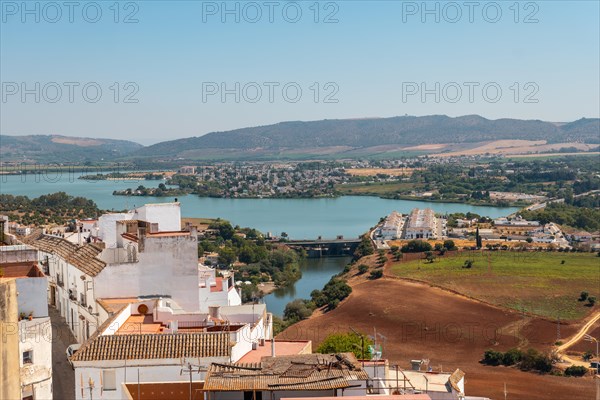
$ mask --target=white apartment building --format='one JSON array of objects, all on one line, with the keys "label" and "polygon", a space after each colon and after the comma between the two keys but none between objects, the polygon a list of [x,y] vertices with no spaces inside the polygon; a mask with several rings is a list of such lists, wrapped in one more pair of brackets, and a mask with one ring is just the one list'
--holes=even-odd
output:
[{"label": "white apartment building", "polygon": [[409,215],[406,222],[405,239],[435,239],[439,237],[444,229],[443,225],[443,221],[439,221],[432,209],[428,208],[424,209],[413,209]]},{"label": "white apartment building", "polygon": [[380,229],[380,234],[384,240],[391,240],[400,239],[401,235],[404,224],[404,218],[401,214],[394,210],[390,215],[387,216]]}]

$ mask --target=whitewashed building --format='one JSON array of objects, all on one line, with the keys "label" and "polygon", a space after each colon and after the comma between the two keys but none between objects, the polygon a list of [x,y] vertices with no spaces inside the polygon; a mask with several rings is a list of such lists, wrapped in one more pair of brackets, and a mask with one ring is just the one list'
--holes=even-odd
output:
[{"label": "whitewashed building", "polygon": [[435,239],[444,234],[445,226],[445,220],[436,218],[434,211],[429,208],[424,209],[413,209],[407,219],[405,233],[405,239]]},{"label": "whitewashed building", "polygon": [[[194,228],[165,231],[160,229],[161,225],[169,229],[180,226],[179,203],[170,203],[163,205],[147,205],[128,213],[102,215],[98,221],[99,233],[98,238],[105,238],[108,242],[100,241],[78,245],[58,236],[44,235],[28,238],[27,243],[39,250],[38,259],[49,279],[48,302],[59,310],[79,343],[86,341],[111,314],[97,303],[96,299],[154,297],[170,298],[182,309],[188,312],[207,312],[210,305],[233,306],[241,304],[241,299],[235,288],[232,280],[217,277],[214,271],[199,267],[197,249],[197,234]],[[151,217],[155,222],[131,219],[132,214]]]},{"label": "whitewashed building", "polygon": [[394,211],[386,217],[380,229],[380,234],[384,240],[391,240],[400,239],[405,219],[400,213]]},{"label": "whitewashed building", "polygon": [[226,305],[233,306],[237,306],[242,304],[241,298],[235,286],[234,275],[230,274],[227,278],[215,275],[218,273],[215,269],[199,264],[198,268],[199,274],[199,288],[200,312],[208,312],[211,306],[221,306]]},{"label": "whitewashed building", "polygon": [[22,246],[13,246],[7,247],[1,246],[0,251],[0,266],[2,273],[0,280],[15,280],[15,296],[7,302],[3,302],[2,307],[9,307],[11,302],[17,302],[18,322],[5,324],[2,320],[3,335],[13,334],[18,336],[19,371],[5,371],[5,373],[19,378],[21,393],[21,398],[44,399],[52,399],[52,328],[48,312],[47,295],[47,278],[37,265],[37,255],[33,249]]},{"label": "whitewashed building", "polygon": [[129,383],[189,382],[187,366],[193,365],[193,381],[202,381],[207,368],[214,362],[223,363],[236,362],[254,348],[272,337],[272,316],[267,314],[265,305],[233,307],[212,307],[209,313],[191,313],[184,311],[171,299],[159,298],[133,302],[122,307],[70,358],[75,369],[76,399],[104,398],[118,400],[126,398],[122,388]]}]

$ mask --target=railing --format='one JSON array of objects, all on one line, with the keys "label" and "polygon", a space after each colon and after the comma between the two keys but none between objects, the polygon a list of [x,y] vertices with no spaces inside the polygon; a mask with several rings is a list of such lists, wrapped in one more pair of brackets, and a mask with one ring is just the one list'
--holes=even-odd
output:
[{"label": "railing", "polygon": [[87,301],[85,293],[81,293],[80,296],[80,305],[84,307],[87,307]]}]

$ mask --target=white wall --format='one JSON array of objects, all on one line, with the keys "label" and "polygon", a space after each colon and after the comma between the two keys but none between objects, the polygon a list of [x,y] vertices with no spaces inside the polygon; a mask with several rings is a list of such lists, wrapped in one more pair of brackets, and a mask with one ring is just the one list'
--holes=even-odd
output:
[{"label": "white wall", "polygon": [[161,204],[147,204],[134,210],[134,218],[152,223],[158,223],[158,227],[159,231],[181,231],[181,216],[180,203],[163,203]]},{"label": "white wall", "polygon": [[18,309],[19,313],[24,313],[28,315],[32,311],[34,317],[48,317],[47,289],[48,285],[46,277],[39,277],[35,278],[31,277],[26,278],[20,278],[16,279]]},{"label": "white wall", "polygon": [[[19,355],[21,371],[21,385],[29,385],[33,384],[33,392],[36,399],[52,399],[52,329],[50,318],[46,316],[43,318],[35,318],[31,321],[27,320],[23,320],[19,322]],[[23,364],[23,351],[33,351],[33,364]]]},{"label": "white wall", "polygon": [[12,246],[0,246],[0,264],[6,263],[21,262],[38,262],[38,252],[37,250],[25,245],[14,245]]},{"label": "white wall", "polygon": [[107,248],[117,247],[116,246],[117,239],[116,234],[116,222],[122,220],[131,220],[134,214],[130,213],[110,213],[108,214],[104,214],[98,218],[98,224],[98,237],[105,243]]},{"label": "white wall", "polygon": [[[94,382],[94,387],[92,394],[94,399],[113,400],[121,400],[127,398],[123,393],[121,383],[137,383],[139,370],[139,383],[166,382],[189,382],[189,372],[181,374],[182,364],[180,359],[156,359],[154,360],[128,360],[126,365],[124,360],[112,361],[80,362],[75,362],[75,399],[90,399],[89,381],[90,376]],[[117,390],[103,390],[101,395],[100,377],[103,370],[115,370],[117,386]],[[229,361],[229,357],[211,357],[207,358],[184,360],[184,364],[190,362],[197,365],[198,361],[206,368],[213,362],[224,363]],[[197,367],[191,376],[194,382],[204,381],[206,372],[197,373]],[[83,379],[84,397],[81,396],[81,383]]]},{"label": "white wall", "polygon": [[148,295],[169,295],[180,307],[189,312],[199,311],[198,277],[197,262],[197,237],[192,235],[184,236],[154,237],[146,236],[144,251],[138,254],[138,262],[132,263],[107,265],[104,269],[96,278],[95,292],[96,298],[103,298],[124,297]]}]

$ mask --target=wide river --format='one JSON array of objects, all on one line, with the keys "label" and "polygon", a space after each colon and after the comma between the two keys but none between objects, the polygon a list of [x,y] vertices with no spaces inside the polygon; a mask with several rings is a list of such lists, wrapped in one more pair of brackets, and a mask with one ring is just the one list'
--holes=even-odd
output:
[{"label": "wide river", "polygon": [[[452,203],[432,203],[419,201],[391,200],[361,196],[348,196],[331,199],[236,199],[202,198],[192,195],[178,197],[182,210],[182,215],[186,217],[220,218],[229,220],[234,225],[255,228],[264,233],[270,232],[277,235],[285,231],[292,239],[315,239],[319,236],[330,239],[342,234],[348,238],[357,237],[376,224],[380,218],[395,210],[404,214],[415,208],[429,207],[438,213],[471,212],[495,218],[513,213],[518,208],[476,206]],[[174,197],[136,197],[112,196],[113,191],[140,186],[155,187],[162,181],[127,180],[123,181],[91,181],[76,179],[82,174],[65,172],[42,175],[0,175],[0,194],[26,195],[31,198],[46,194],[63,191],[73,196],[82,196],[94,200],[100,209],[113,210],[128,209],[148,203],[172,202]],[[312,290],[321,289],[331,276],[343,270],[349,259],[344,257],[340,258],[308,259],[302,265],[303,276],[294,286],[277,290],[264,298],[268,309],[277,315],[282,315],[285,304],[296,298],[309,298]]]}]

